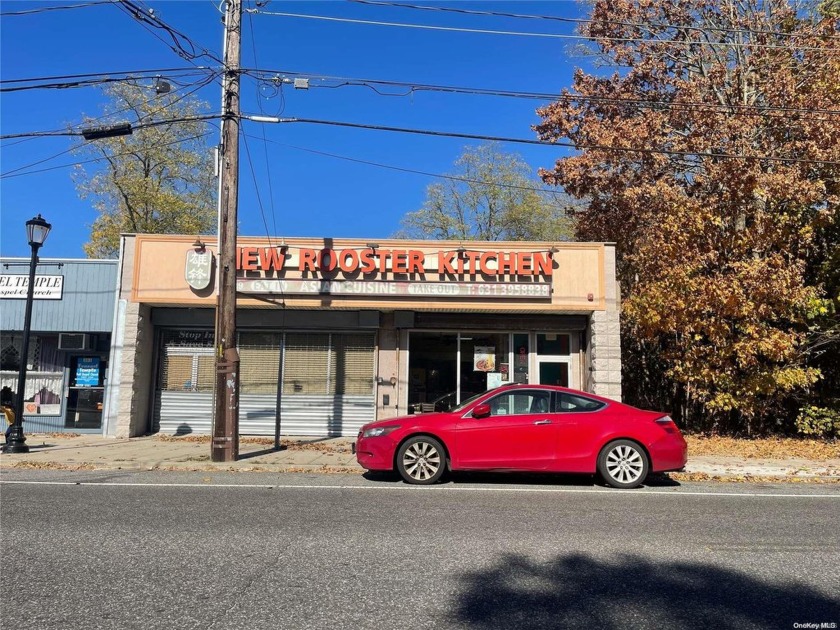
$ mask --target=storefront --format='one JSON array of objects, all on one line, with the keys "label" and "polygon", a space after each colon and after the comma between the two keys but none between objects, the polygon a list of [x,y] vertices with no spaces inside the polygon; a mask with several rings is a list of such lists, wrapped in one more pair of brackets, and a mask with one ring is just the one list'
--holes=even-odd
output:
[{"label": "storefront", "polygon": [[[36,273],[24,395],[24,429],[25,433],[46,432],[101,433],[109,350],[111,344],[118,260],[73,260],[39,259]],[[28,278],[29,259],[0,259],[0,307],[2,311],[2,330],[0,334],[0,387],[5,397],[15,398],[20,368]]]},{"label": "storefront", "polygon": [[[505,383],[554,383],[621,399],[618,309],[614,245],[597,243],[381,241],[376,243],[347,239],[274,239],[240,237],[237,246],[237,345],[240,355],[240,434],[261,435],[353,436],[366,421],[448,408],[473,395]],[[213,337],[216,274],[215,241],[185,236],[137,235],[124,237],[120,266],[120,290],[111,360],[116,367],[109,389],[108,434],[123,436],[153,433],[210,433],[215,379]]]}]

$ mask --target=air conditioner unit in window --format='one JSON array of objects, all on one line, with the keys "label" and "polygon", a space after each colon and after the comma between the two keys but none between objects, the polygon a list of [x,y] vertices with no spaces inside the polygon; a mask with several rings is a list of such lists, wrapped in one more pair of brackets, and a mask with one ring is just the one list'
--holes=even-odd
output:
[{"label": "air conditioner unit in window", "polygon": [[81,333],[60,333],[58,347],[59,350],[85,350],[89,349],[90,340],[89,335]]}]

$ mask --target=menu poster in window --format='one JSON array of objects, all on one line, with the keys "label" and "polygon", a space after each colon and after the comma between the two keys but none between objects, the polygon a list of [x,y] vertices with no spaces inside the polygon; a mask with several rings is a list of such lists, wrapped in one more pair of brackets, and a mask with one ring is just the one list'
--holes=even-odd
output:
[{"label": "menu poster in window", "polygon": [[502,381],[510,381],[509,370],[509,363],[501,363],[499,367]]},{"label": "menu poster in window", "polygon": [[75,387],[98,387],[100,380],[100,357],[79,357],[77,361]]},{"label": "menu poster in window", "polygon": [[495,371],[495,346],[475,346],[474,353],[474,371],[491,372]]},{"label": "menu poster in window", "polygon": [[493,389],[502,385],[502,374],[498,372],[487,373],[487,390]]}]

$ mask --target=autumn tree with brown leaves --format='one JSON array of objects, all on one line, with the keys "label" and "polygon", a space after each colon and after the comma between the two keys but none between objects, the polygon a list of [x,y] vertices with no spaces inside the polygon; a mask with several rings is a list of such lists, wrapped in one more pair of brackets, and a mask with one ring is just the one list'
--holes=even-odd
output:
[{"label": "autumn tree with brown leaves", "polygon": [[837,18],[824,8],[810,13],[781,0],[688,0],[674,3],[649,0],[595,0],[590,21],[581,27],[600,57],[618,68],[606,77],[577,70],[573,85],[556,102],[538,111],[544,121],[535,128],[542,140],[571,140],[579,151],[541,172],[543,179],[588,203],[577,219],[580,239],[617,242],[623,296],[624,392],[630,402],[669,409],[691,428],[741,433],[792,429],[798,408],[809,405],[838,409],[840,374],[836,313],[840,302],[838,239],[840,232],[840,36]]}]

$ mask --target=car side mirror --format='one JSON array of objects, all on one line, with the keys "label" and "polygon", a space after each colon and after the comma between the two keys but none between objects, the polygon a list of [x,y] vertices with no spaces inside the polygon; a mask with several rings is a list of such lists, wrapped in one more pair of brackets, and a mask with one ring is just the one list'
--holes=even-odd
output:
[{"label": "car side mirror", "polygon": [[487,417],[491,415],[491,409],[489,404],[484,403],[478,405],[474,408],[472,412],[472,416],[477,419]]}]

